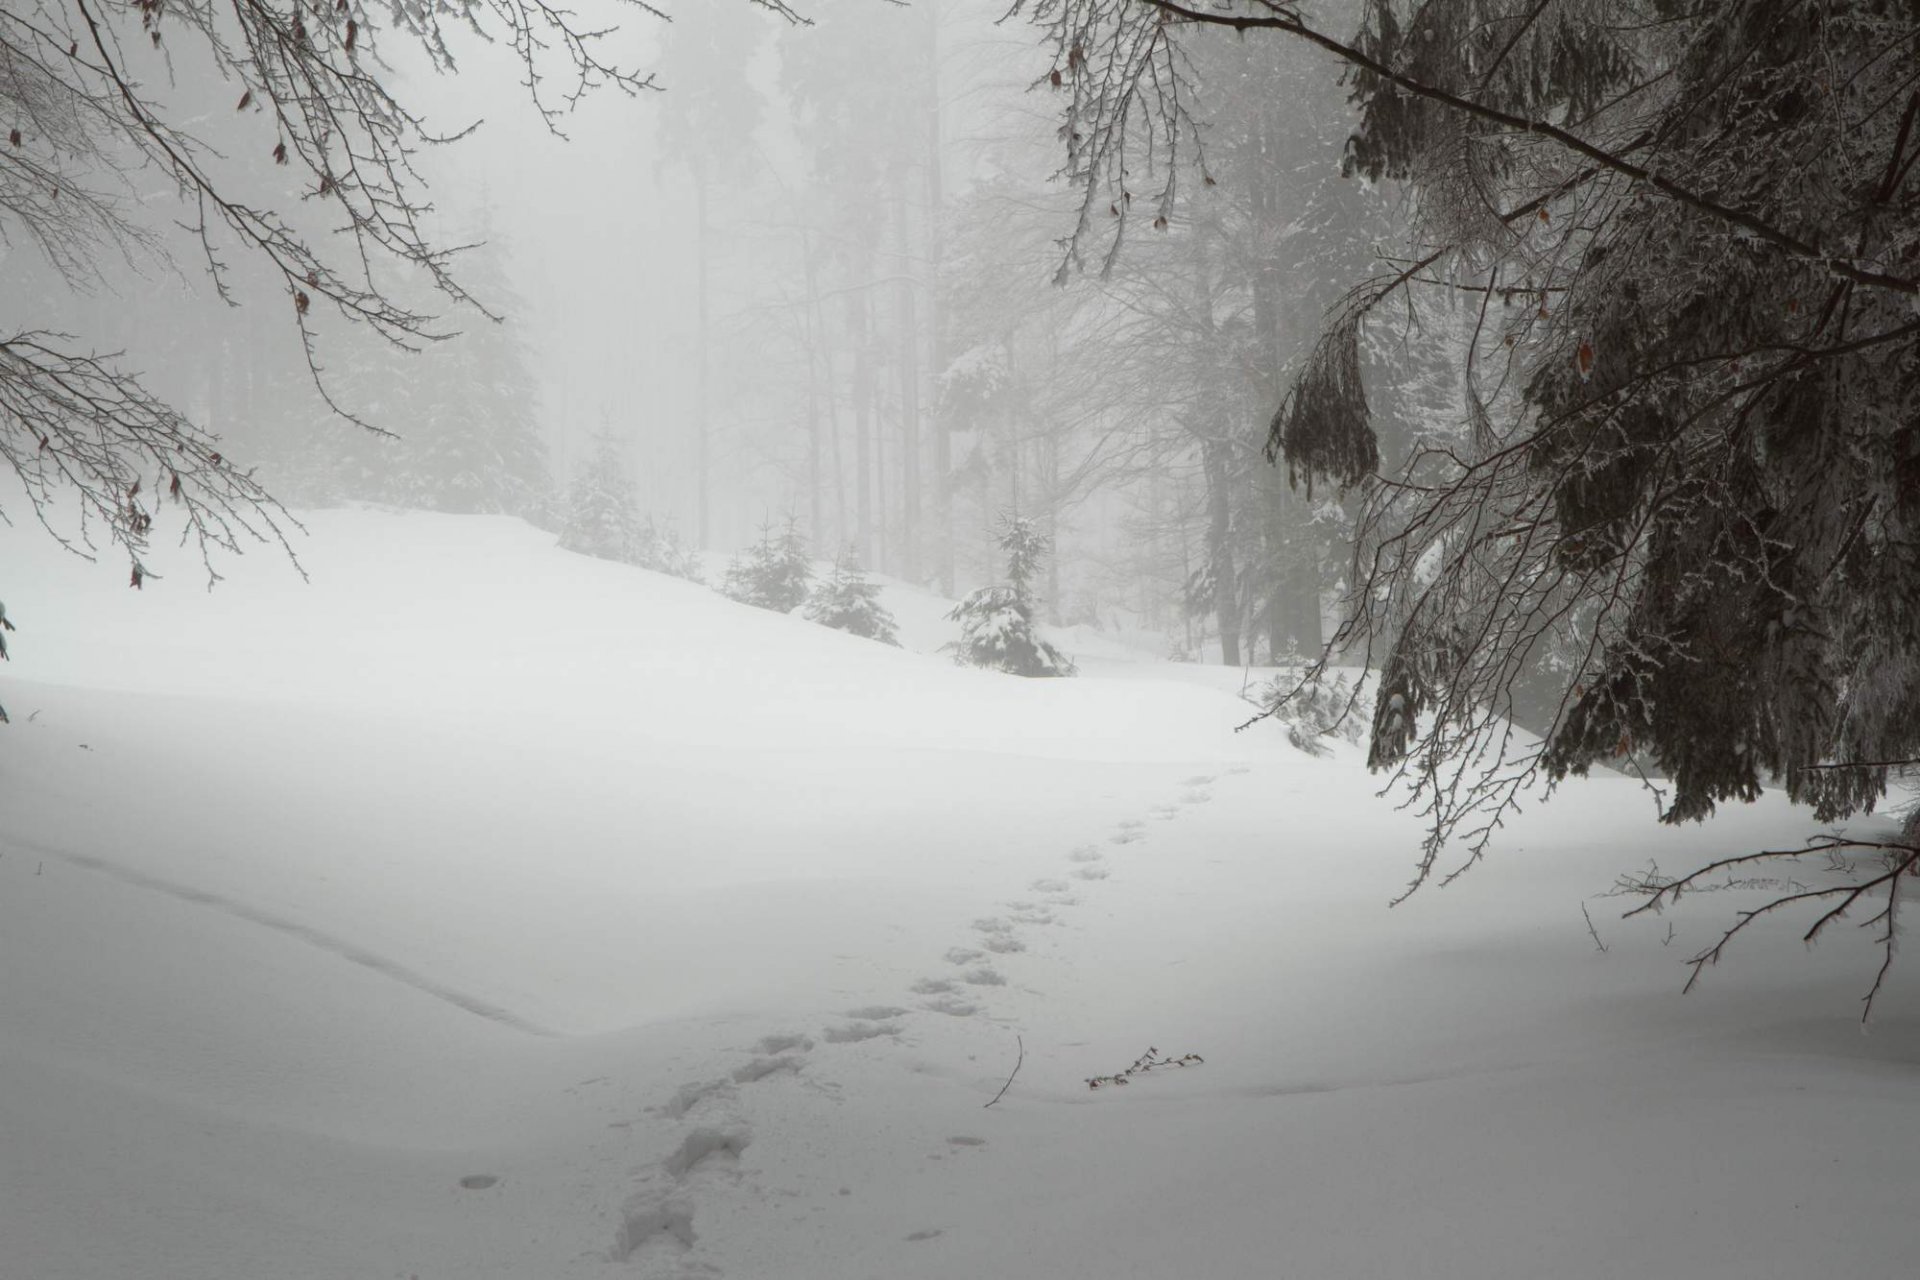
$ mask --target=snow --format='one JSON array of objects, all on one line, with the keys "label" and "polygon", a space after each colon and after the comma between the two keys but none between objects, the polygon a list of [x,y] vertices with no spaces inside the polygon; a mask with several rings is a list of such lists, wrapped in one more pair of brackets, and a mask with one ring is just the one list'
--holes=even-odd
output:
[{"label": "snow", "polygon": [[[1632,783],[1595,779],[1525,813],[1483,867],[1388,911],[1412,871],[1419,831],[1344,746],[1317,760],[1246,719],[1242,672],[1175,665],[1065,637],[1082,677],[1031,682],[955,666],[937,650],[945,600],[889,585],[906,652],[728,601],[695,585],[566,553],[517,521],[351,511],[307,516],[309,585],[269,554],[247,555],[209,595],[183,553],[148,560],[163,579],[131,593],[119,565],[87,566],[28,529],[9,532],[3,586],[12,620],[0,783],[0,1277],[45,1280],[397,1277],[1520,1277],[1910,1275],[1912,1149],[1920,1131],[1920,984],[1897,968],[1864,1035],[1856,1015],[1876,960],[1869,931],[1841,930],[1807,951],[1789,922],[1753,933],[1687,997],[1683,959],[1764,897],[1741,887],[1694,895],[1663,917],[1619,921],[1618,873],[1794,841],[1812,828],[1775,797],[1689,830],[1660,829]],[[1150,1046],[1206,1062],[1088,1091]]]}]

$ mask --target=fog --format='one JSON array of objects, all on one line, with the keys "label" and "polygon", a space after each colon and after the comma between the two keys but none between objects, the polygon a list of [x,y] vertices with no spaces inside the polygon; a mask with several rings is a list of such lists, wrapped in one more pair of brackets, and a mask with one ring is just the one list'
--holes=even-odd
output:
[{"label": "fog", "polygon": [[[573,97],[568,59],[549,50],[532,85],[514,48],[454,29],[440,70],[403,38],[376,43],[392,93],[418,118],[419,234],[426,251],[445,251],[451,299],[410,262],[371,260],[373,287],[432,319],[417,332],[381,334],[316,305],[309,371],[276,274],[238,244],[183,234],[161,177],[132,175],[158,242],[90,260],[76,290],[23,241],[8,251],[8,312],[82,337],[223,440],[223,449],[294,509],[355,502],[515,514],[555,530],[602,434],[616,440],[639,513],[692,548],[728,553],[794,517],[813,552],[958,595],[997,578],[996,523],[1006,515],[1036,519],[1057,550],[1042,593],[1046,619],[1127,631],[1148,647],[1238,662],[1249,645],[1274,654],[1314,652],[1339,588],[1338,538],[1282,556],[1283,527],[1328,520],[1322,504],[1294,498],[1259,458],[1287,368],[1313,339],[1329,301],[1372,269],[1375,238],[1392,230],[1395,196],[1338,174],[1344,112],[1335,68],[1295,49],[1247,49],[1227,34],[1195,40],[1194,93],[1211,58],[1222,84],[1274,69],[1306,96],[1207,122],[1148,213],[1084,229],[1048,50],[1024,15],[960,0],[909,6],[830,0],[791,16],[746,2],[689,4],[666,20],[618,3],[582,10],[581,23],[614,25],[592,56],[642,77]],[[183,114],[241,191],[299,219],[297,174],[254,162],[272,124],[196,81],[195,49],[130,59],[151,93]]]},{"label": "fog", "polygon": [[1920,863],[1920,11],[1870,0],[1638,4],[1559,0],[683,0],[151,0],[5,0],[0,41],[0,1280],[668,1280],[1804,1277],[1911,1274],[1920,971],[1898,961]]}]

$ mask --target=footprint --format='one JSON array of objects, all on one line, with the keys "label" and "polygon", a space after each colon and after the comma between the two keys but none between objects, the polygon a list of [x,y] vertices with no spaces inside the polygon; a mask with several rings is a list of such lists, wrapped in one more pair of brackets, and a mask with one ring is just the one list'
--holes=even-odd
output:
[{"label": "footprint", "polygon": [[792,1050],[807,1051],[814,1046],[810,1038],[800,1034],[772,1035],[764,1037],[758,1042],[757,1049],[761,1054],[772,1055]]},{"label": "footprint", "polygon": [[916,994],[925,995],[950,994],[954,989],[954,985],[951,981],[940,979],[923,978],[915,982],[909,989]]},{"label": "footprint", "polygon": [[944,1234],[942,1229],[933,1228],[917,1230],[907,1235],[904,1240],[911,1242],[918,1242],[933,1239]]},{"label": "footprint", "polygon": [[1179,815],[1180,811],[1179,806],[1170,804],[1155,805],[1149,812],[1157,820],[1169,820]]},{"label": "footprint", "polygon": [[982,945],[985,950],[998,954],[1008,954],[1025,951],[1025,944],[1013,935],[1012,927],[1009,922],[998,917],[975,919],[973,927],[983,935]]},{"label": "footprint", "polygon": [[1212,797],[1211,792],[1203,790],[1190,790],[1181,796],[1181,803],[1189,805],[1196,805],[1210,801]]},{"label": "footprint", "polygon": [[943,995],[927,1002],[924,1007],[929,1010],[955,1017],[970,1017],[980,1012],[980,1006],[951,995]]},{"label": "footprint", "polygon": [[801,1064],[797,1058],[788,1056],[769,1058],[756,1058],[731,1073],[732,1080],[739,1084],[753,1083],[780,1072],[798,1074]]},{"label": "footprint", "polygon": [[974,949],[955,947],[948,950],[944,957],[947,962],[956,965],[963,965],[970,964],[985,958],[985,953]]},{"label": "footprint", "polygon": [[947,1142],[952,1146],[965,1147],[982,1147],[987,1145],[987,1139],[971,1136],[954,1136],[948,1138]]},{"label": "footprint", "polygon": [[739,1156],[750,1143],[751,1135],[747,1130],[737,1128],[725,1130],[702,1126],[688,1133],[677,1150],[662,1162],[662,1167],[668,1175],[676,1179],[684,1179],[695,1170],[709,1163],[737,1163]]},{"label": "footprint", "polygon": [[1070,886],[1063,880],[1048,878],[1043,878],[1032,881],[1029,887],[1035,891],[1049,893],[1059,893],[1068,890]]},{"label": "footprint", "polygon": [[1117,824],[1118,828],[1122,830],[1138,830],[1143,829],[1146,825],[1145,820],[1135,819],[1128,819],[1122,821]]},{"label": "footprint", "polygon": [[1090,881],[1104,880],[1110,877],[1110,872],[1105,868],[1089,866],[1075,870],[1071,874],[1080,879]]},{"label": "footprint", "polygon": [[859,1022],[823,1029],[822,1036],[827,1042],[836,1044],[857,1043],[880,1037],[893,1037],[899,1035],[899,1028],[893,1024],[883,1023]]},{"label": "footprint", "polygon": [[693,1226],[693,1207],[683,1199],[657,1199],[652,1196],[639,1196],[629,1201],[622,1211],[622,1221],[611,1252],[613,1262],[626,1262],[648,1245],[662,1244],[678,1253],[685,1253],[693,1248],[697,1239]]},{"label": "footprint", "polygon": [[498,1176],[489,1174],[470,1174],[460,1178],[458,1185],[464,1189],[475,1190],[481,1190],[491,1188],[499,1182]]},{"label": "footprint", "polygon": [[1230,775],[1243,775],[1250,772],[1250,766],[1242,765],[1235,765],[1227,768],[1224,772]]},{"label": "footprint", "polygon": [[1049,925],[1056,922],[1056,916],[1034,904],[1029,904],[1028,909],[1017,911],[1011,915],[1010,919],[1016,923],[1038,925]]},{"label": "footprint", "polygon": [[1145,836],[1143,832],[1134,829],[1120,830],[1108,838],[1110,843],[1117,845],[1127,845],[1141,840]]},{"label": "footprint", "polygon": [[903,1008],[884,1005],[875,1005],[847,1011],[843,1016],[853,1019],[876,1021],[883,1021],[907,1014],[909,1011]]},{"label": "footprint", "polygon": [[1067,855],[1070,861],[1082,863],[1098,861],[1104,856],[1097,847],[1090,845],[1082,845],[1071,852]]},{"label": "footprint", "polygon": [[1217,775],[1195,775],[1184,780],[1183,785],[1192,788],[1203,788],[1217,780]]},{"label": "footprint", "polygon": [[701,1104],[713,1098],[731,1096],[734,1091],[730,1082],[724,1078],[683,1084],[673,1097],[658,1109],[674,1120],[682,1119]]},{"label": "footprint", "polygon": [[983,966],[967,973],[962,980],[969,985],[980,986],[1000,986],[1006,984],[1006,979],[991,967]]}]

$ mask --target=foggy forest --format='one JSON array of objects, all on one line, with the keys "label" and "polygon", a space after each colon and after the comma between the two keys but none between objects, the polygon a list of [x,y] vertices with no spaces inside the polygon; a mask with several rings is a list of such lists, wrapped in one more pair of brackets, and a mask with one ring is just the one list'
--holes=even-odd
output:
[{"label": "foggy forest", "polygon": [[1920,1132],[1920,974],[1901,952],[1920,864],[1920,7],[1908,0],[158,0],[154,0],[0,2],[0,1143],[0,1280],[724,1280],[1028,1277],[1890,1278],[1914,1273],[1909,1151]]}]

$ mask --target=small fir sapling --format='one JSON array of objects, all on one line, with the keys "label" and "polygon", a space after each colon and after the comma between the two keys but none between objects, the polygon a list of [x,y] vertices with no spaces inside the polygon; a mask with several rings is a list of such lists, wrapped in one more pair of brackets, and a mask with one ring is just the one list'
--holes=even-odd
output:
[{"label": "small fir sapling", "polygon": [[637,510],[633,485],[619,444],[610,433],[597,435],[595,453],[578,474],[569,492],[568,507],[559,542],[563,549],[623,563],[640,563],[646,538]]},{"label": "small fir sapling", "polygon": [[1003,516],[997,543],[1007,554],[1006,584],[976,589],[946,617],[961,624],[961,637],[945,646],[959,665],[972,665],[1029,677],[1071,676],[1076,672],[1073,662],[1038,634],[1033,617],[1032,583],[1050,544],[1030,518]]},{"label": "small fir sapling", "polygon": [[879,599],[879,588],[867,578],[852,548],[847,548],[837,557],[831,575],[815,589],[807,602],[805,616],[811,621],[899,648],[895,620]]},{"label": "small fir sapling", "polygon": [[783,530],[776,536],[770,524],[762,524],[759,540],[735,555],[728,565],[719,591],[731,600],[787,614],[807,601],[812,578],[810,550],[804,537],[799,534],[796,518],[788,517]]}]

